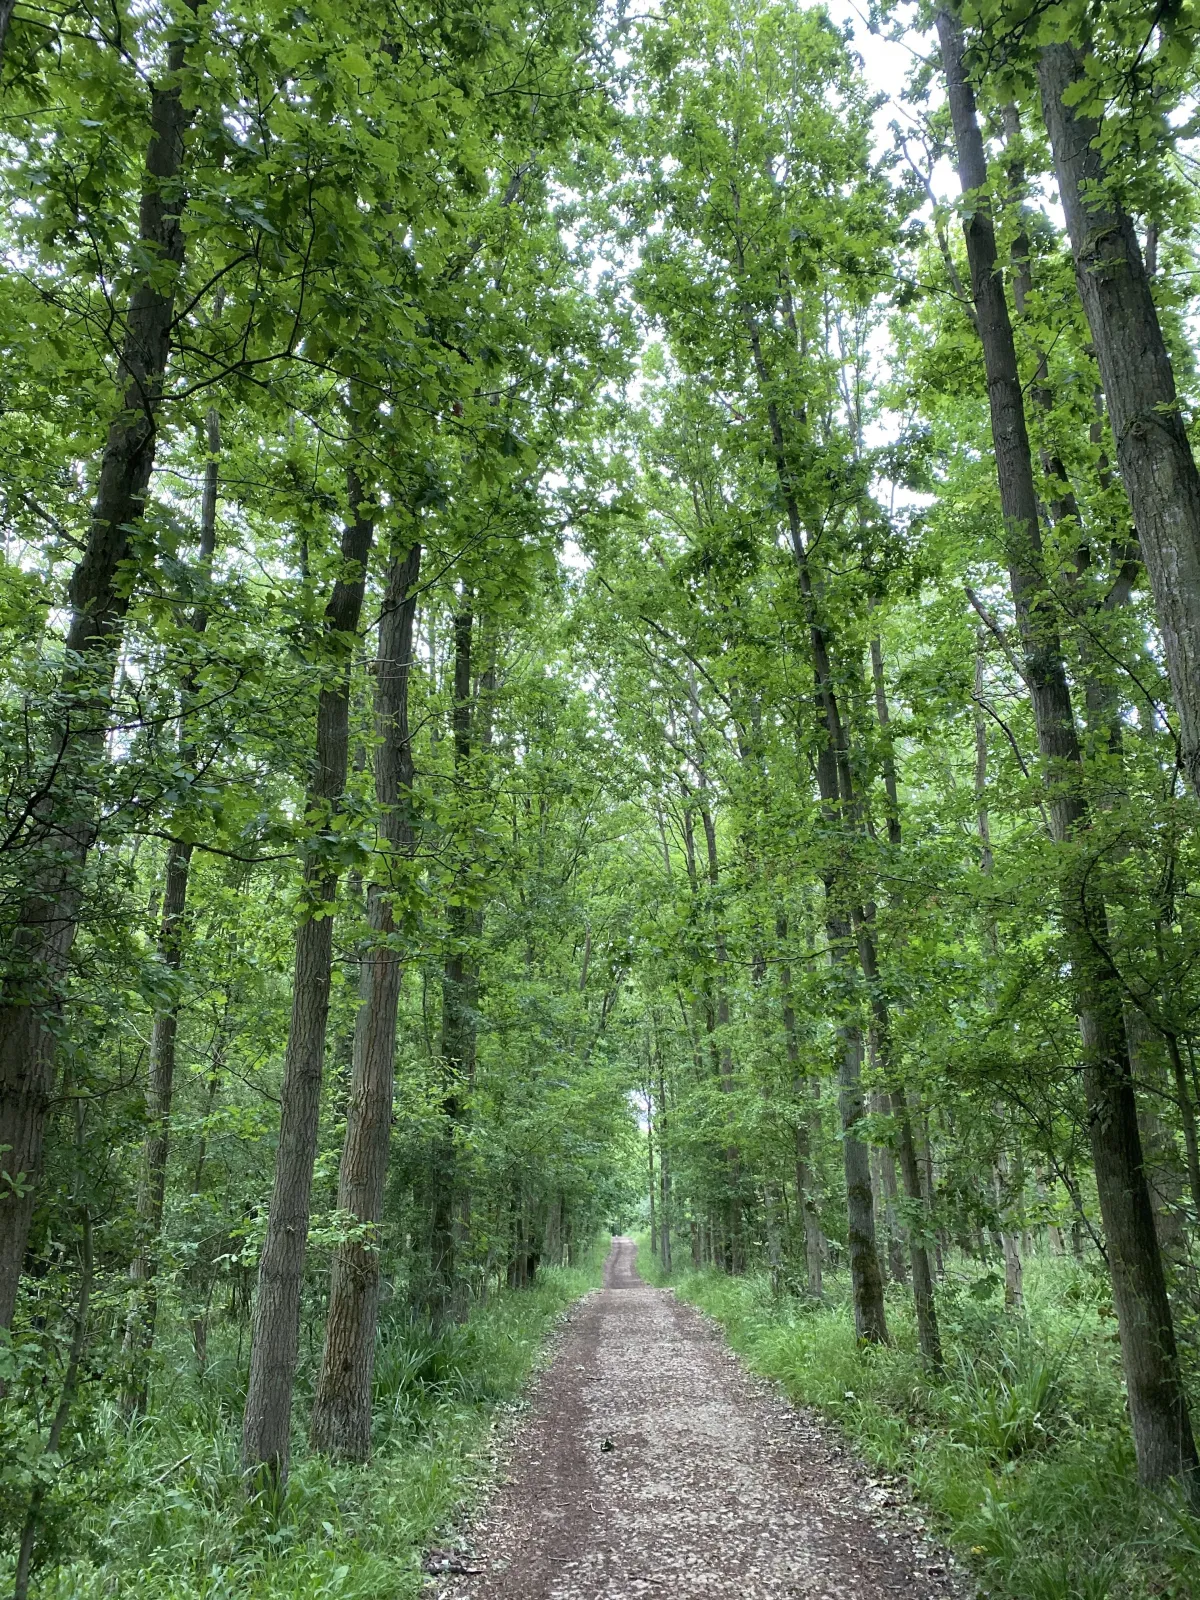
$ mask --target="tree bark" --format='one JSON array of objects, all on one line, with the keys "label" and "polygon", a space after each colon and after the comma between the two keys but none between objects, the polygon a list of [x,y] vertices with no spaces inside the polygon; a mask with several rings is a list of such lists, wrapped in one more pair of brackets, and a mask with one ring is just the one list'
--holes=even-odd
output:
[{"label": "tree bark", "polygon": [[807,1084],[800,1070],[800,1055],[791,985],[791,968],[785,954],[789,921],[781,911],[776,917],[776,942],[781,953],[779,967],[781,1004],[788,1061],[792,1076],[792,1093],[801,1108],[795,1122],[794,1158],[797,1205],[803,1228],[807,1289],[810,1296],[816,1300],[822,1299],[823,1237],[815,1200],[811,1156],[814,1127]]},{"label": "tree bark", "polygon": [[[1059,890],[1064,939],[1070,959],[1082,1042],[1090,1140],[1105,1230],[1140,1477],[1147,1485],[1196,1472],[1197,1461],[1143,1161],[1120,991],[1108,964],[1107,912],[1086,872],[1072,863],[1074,851],[1063,854]],[[944,9],[936,17],[963,190],[973,201],[964,225],[978,326],[984,354],[1002,510],[1005,518],[1011,586],[1049,790],[1052,831],[1059,845],[1077,844],[1089,825],[1080,784],[1081,759],[1055,617],[1044,578],[1035,483],[1011,322],[998,265],[995,232],[986,196],[987,164],[972,91],[965,72],[962,30],[956,18]]]},{"label": "tree bark", "polygon": [[30,887],[17,918],[0,995],[0,1327],[12,1321],[42,1159],[45,1123],[53,1085],[56,1025],[68,959],[76,931],[83,869],[95,833],[87,767],[102,760],[113,680],[131,588],[121,571],[131,552],[131,531],[142,517],[156,447],[158,410],[170,347],[175,285],[184,255],[182,174],[187,120],[178,80],[184,65],[184,41],[178,34],[169,45],[165,77],[151,92],[149,140],[140,201],[137,256],[151,258],[154,269],[143,273],[130,298],[117,380],[124,406],[109,427],[85,549],[70,581],[65,661],[53,724],[46,729],[52,755],[29,813],[36,835],[26,876]]},{"label": "tree bark", "polygon": [[[910,1217],[905,1229],[912,1272],[914,1301],[919,1346],[925,1363],[932,1371],[941,1371],[943,1360],[926,1236],[923,1223],[927,1212],[905,1088],[901,1085],[885,1097],[896,1121],[897,1149]],[[876,948],[870,919],[864,914],[859,927],[860,961],[871,990],[876,1041],[886,1077],[895,1078],[892,1067],[890,1011],[880,980]],[[890,751],[890,719],[885,684],[881,641],[877,636],[870,647],[877,718]],[[884,773],[889,800],[889,843],[900,846],[903,836],[894,772],[889,780],[886,767]],[[987,766],[980,768],[977,741],[976,794]],[[981,827],[986,838],[986,810],[980,810]],[[977,663],[976,694],[980,690]],[[986,763],[986,741],[983,748]]]},{"label": "tree bark", "polygon": [[[849,757],[849,747],[834,677],[829,636],[819,616],[799,503],[788,459],[787,446],[757,323],[747,314],[747,329],[755,369],[767,407],[772,455],[787,519],[801,605],[808,629],[815,684],[819,748],[815,766],[822,808],[835,830],[851,835],[859,823],[860,807]],[[855,1131],[864,1111],[861,1072],[863,1053],[862,1028],[849,1018],[840,1025],[839,1090],[855,1327],[861,1340],[889,1343],[871,1194],[869,1151]],[[851,968],[854,963],[850,917],[838,899],[857,900],[856,887],[842,883],[843,873],[835,864],[822,872],[826,895],[826,924],[831,961]]]},{"label": "tree bark", "polygon": [[1043,110],[1074,258],[1076,279],[1090,328],[1107,400],[1119,465],[1152,589],[1180,724],[1182,761],[1194,790],[1200,794],[1200,478],[1180,410],[1173,372],[1132,220],[1113,192],[1097,142],[1101,126],[1063,98],[1082,77],[1083,58],[1075,44],[1061,43],[1042,48],[1038,70]]},{"label": "tree bark", "polygon": [[331,976],[333,912],[339,872],[323,855],[318,837],[339,809],[347,775],[350,667],[358,629],[374,525],[354,468],[347,472],[349,513],[341,544],[342,568],[325,611],[324,644],[332,668],[318,698],[315,766],[308,793],[309,844],[304,870],[305,908],[296,934],[292,1007],[281,1096],[281,1122],[268,1224],[260,1259],[252,1335],[250,1373],[243,1427],[242,1460],[250,1489],[285,1485],[289,1462],[291,1400],[299,1342],[301,1293],[319,1118]]},{"label": "tree bark", "polygon": [[[459,1170],[458,1134],[466,1113],[466,1098],[475,1077],[477,984],[471,943],[481,929],[481,918],[460,899],[467,870],[466,862],[459,869],[460,892],[447,909],[449,947],[443,970],[440,1056],[443,1081],[441,1128],[435,1138],[431,1165],[429,1278],[424,1299],[429,1316],[437,1323],[462,1311],[459,1254],[461,1185]],[[468,783],[472,746],[472,667],[474,620],[467,594],[454,622],[455,655],[451,720],[456,784],[462,789]]]},{"label": "tree bark", "polygon": [[[126,1409],[141,1414],[146,1408],[147,1390],[144,1356],[152,1348],[157,1314],[157,1295],[154,1284],[164,1205],[180,1001],[174,993],[152,1021],[146,1101],[148,1129],[143,1148],[137,1207],[138,1247],[129,1271],[131,1298],[127,1320],[124,1353],[129,1369],[125,1398]],[[173,840],[168,850],[157,956],[173,980],[182,964],[184,921],[193,846],[189,841]],[[202,497],[197,571],[203,585],[209,581],[215,548],[220,432],[218,412],[209,409],[205,429],[208,452]],[[187,735],[188,707],[197,687],[194,669],[183,684],[180,707],[180,765],[193,769],[196,755]],[[192,631],[198,638],[207,628],[208,608],[203,598],[188,621]]]},{"label": "tree bark", "polygon": [[352,1079],[339,1178],[338,1209],[352,1216],[360,1234],[338,1245],[334,1254],[322,1363],[313,1405],[311,1436],[312,1447],[348,1461],[365,1462],[370,1452],[372,1385],[380,1291],[379,1224],[382,1217],[392,1118],[397,1014],[402,974],[393,907],[396,865],[411,859],[416,843],[412,806],[414,770],[408,715],[408,694],[421,548],[416,544],[391,566],[381,622],[375,697],[376,738],[375,785],[387,871],[368,888],[367,915],[371,945],[364,956],[354,1042]]}]

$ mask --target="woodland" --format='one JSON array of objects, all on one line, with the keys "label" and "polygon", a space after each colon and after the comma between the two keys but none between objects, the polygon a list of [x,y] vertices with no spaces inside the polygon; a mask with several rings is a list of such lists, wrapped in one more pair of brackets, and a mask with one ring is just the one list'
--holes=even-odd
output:
[{"label": "woodland", "polygon": [[[558,1312],[596,1282],[609,1231],[643,1230],[643,1272],[711,1310],[751,1362],[830,1415],[880,1472],[900,1477],[988,1594],[1044,1600],[1200,1593],[1200,808],[1200,516],[1194,290],[1200,271],[1200,10],[1192,0],[955,0],[827,9],[798,0],[530,0],[0,0],[0,1588],[25,1597],[415,1596],[423,1551],[485,1476],[490,1426],[515,1399]],[[902,64],[881,90],[872,50]]]}]

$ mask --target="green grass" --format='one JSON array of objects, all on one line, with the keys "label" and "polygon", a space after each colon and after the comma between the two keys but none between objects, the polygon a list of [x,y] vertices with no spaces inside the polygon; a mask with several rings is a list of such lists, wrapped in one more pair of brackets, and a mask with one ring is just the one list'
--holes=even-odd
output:
[{"label": "green grass", "polygon": [[[181,1354],[173,1375],[168,1351],[149,1420],[129,1431],[114,1411],[94,1415],[90,1473],[58,1495],[49,1531],[67,1559],[36,1577],[33,1592],[42,1600],[96,1600],[143,1594],[158,1600],[407,1600],[421,1592],[420,1552],[439,1538],[477,1493],[490,1471],[489,1437],[498,1409],[513,1404],[526,1384],[549,1331],[566,1307],[600,1280],[600,1250],[584,1268],[542,1271],[532,1290],[501,1293],[460,1327],[435,1335],[420,1323],[397,1321],[383,1328],[378,1359],[374,1459],[364,1468],[337,1466],[306,1451],[301,1433],[308,1416],[304,1393],[298,1394],[296,1438],[287,1500],[276,1514],[245,1501],[237,1458],[243,1375],[230,1357],[215,1362],[201,1386]],[[12,1582],[0,1560],[0,1590]]]},{"label": "green grass", "polygon": [[[779,1382],[791,1398],[824,1412],[877,1470],[905,1477],[936,1529],[978,1579],[981,1594],[1006,1600],[1130,1600],[1151,1595],[1176,1600],[1200,1596],[1200,1521],[1177,1500],[1138,1489],[1106,1284],[1100,1274],[1064,1261],[1033,1260],[1027,1264],[1025,1312],[1005,1313],[989,1274],[968,1263],[949,1275],[938,1297],[947,1372],[935,1382],[922,1371],[908,1299],[902,1289],[890,1288],[888,1310],[894,1345],[886,1350],[856,1348],[845,1284],[833,1281],[827,1303],[818,1307],[792,1296],[773,1297],[767,1278],[682,1270],[671,1279],[679,1294],[722,1323],[731,1344],[756,1371]],[[648,1282],[664,1281],[643,1239],[638,1264]]]}]

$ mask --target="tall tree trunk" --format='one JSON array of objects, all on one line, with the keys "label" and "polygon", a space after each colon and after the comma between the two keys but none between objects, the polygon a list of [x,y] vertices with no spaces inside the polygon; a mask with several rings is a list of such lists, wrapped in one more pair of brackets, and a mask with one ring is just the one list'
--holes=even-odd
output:
[{"label": "tall tree trunk", "polygon": [[659,1248],[658,1241],[658,1224],[656,1190],[656,1177],[654,1155],[654,1135],[653,1092],[648,1083],[645,1091],[647,1104],[647,1129],[646,1134],[648,1163],[650,1248],[652,1257],[657,1257]]},{"label": "tall tree trunk", "polygon": [[[859,824],[861,810],[849,758],[849,745],[834,677],[830,639],[818,609],[800,507],[788,457],[787,444],[757,323],[747,314],[747,330],[756,374],[767,406],[772,455],[786,513],[802,609],[808,628],[815,684],[820,744],[816,764],[818,786],[823,810],[834,829],[852,836]],[[855,1323],[859,1337],[870,1342],[888,1343],[882,1276],[879,1263],[871,1192],[869,1151],[856,1132],[864,1111],[861,1072],[863,1053],[862,1027],[857,1020],[847,1019],[840,1025],[839,1092]],[[852,970],[854,964],[850,909],[858,920],[857,885],[846,884],[841,868],[833,865],[822,873],[827,898],[825,916],[831,962]]]},{"label": "tall tree trunk", "polygon": [[793,1096],[800,1109],[796,1118],[794,1140],[797,1207],[803,1225],[807,1292],[814,1299],[822,1299],[823,1237],[817,1209],[811,1160],[814,1129],[814,1120],[807,1083],[800,1069],[800,1055],[791,985],[791,968],[785,952],[788,933],[788,918],[781,912],[776,915],[776,939],[780,954],[779,968],[781,1003],[788,1063],[791,1072]]},{"label": "tall tree trunk", "polygon": [[672,1199],[667,1100],[665,1076],[660,1056],[658,1063],[657,1099],[658,1103],[660,1215],[660,1258],[664,1273],[670,1276],[673,1266],[672,1239]]},{"label": "tall tree trunk", "polygon": [[131,588],[119,575],[131,552],[131,533],[142,517],[157,441],[157,415],[170,347],[175,285],[184,254],[181,179],[187,118],[178,82],[184,63],[184,39],[178,34],[169,45],[164,79],[153,89],[135,261],[150,260],[131,295],[117,380],[124,407],[109,427],[85,549],[69,585],[70,620],[63,673],[52,724],[45,729],[52,756],[37,780],[29,817],[33,839],[25,883],[30,885],[16,922],[0,993],[0,1328],[11,1324],[42,1162],[45,1121],[53,1085],[55,1035],[62,985],[77,925],[82,872],[95,833],[88,768],[103,759],[113,680]]},{"label": "tall tree trunk", "polygon": [[[912,1271],[914,1303],[919,1345],[924,1361],[931,1370],[940,1371],[943,1361],[924,1223],[927,1211],[920,1175],[907,1098],[902,1084],[884,1098],[892,1111],[896,1126],[897,1149],[910,1217],[905,1229]],[[859,927],[860,962],[871,989],[876,1041],[886,1078],[896,1079],[892,1067],[890,1011],[880,980],[875,943],[869,917],[864,914]],[[877,716],[889,761],[891,749],[890,716],[887,699],[881,641],[877,636],[871,643],[871,665]],[[899,847],[903,837],[895,775],[885,766],[884,773],[888,804],[889,843]],[[980,810],[981,827],[986,837],[986,810]],[[978,791],[982,776],[977,754],[976,782]]]},{"label": "tall tree trunk", "polygon": [[386,871],[369,884],[367,906],[370,944],[363,961],[354,1043],[352,1079],[339,1178],[338,1209],[352,1216],[360,1232],[335,1248],[321,1369],[314,1400],[311,1428],[312,1447],[341,1459],[364,1462],[370,1451],[372,1386],[380,1290],[379,1224],[382,1216],[392,1118],[396,1030],[403,964],[395,944],[394,892],[403,889],[403,864],[412,858],[416,839],[412,808],[414,770],[408,715],[408,693],[421,548],[416,543],[390,569],[381,621],[375,696],[375,786]]},{"label": "tall tree trunk", "polygon": [[[1107,914],[1087,873],[1071,866],[1073,851],[1060,867],[1060,902],[1065,944],[1070,958],[1082,1043],[1091,1148],[1105,1230],[1139,1472],[1147,1485],[1197,1471],[1197,1456],[1182,1383],[1171,1312],[1144,1169],[1120,991],[1107,962]],[[995,232],[986,199],[987,164],[972,91],[964,70],[962,27],[945,9],[936,17],[963,190],[972,196],[972,208],[964,223],[973,292],[986,369],[1002,509],[1006,524],[1010,577],[1042,757],[1046,764],[1053,834],[1059,844],[1076,843],[1088,828],[1088,813],[1077,779],[1081,760],[1055,618],[1043,574],[1037,498],[1011,323],[998,265]]]},{"label": "tall tree trunk", "polygon": [[301,1295],[320,1108],[331,977],[333,914],[339,873],[322,852],[320,837],[340,807],[347,775],[350,677],[374,528],[373,517],[355,468],[347,472],[349,514],[341,543],[343,570],[335,583],[324,617],[324,642],[329,671],[318,702],[315,769],[308,790],[309,843],[304,869],[304,912],[296,933],[292,1005],[281,1097],[281,1122],[268,1224],[259,1264],[252,1334],[250,1373],[243,1427],[242,1460],[249,1487],[285,1485],[289,1461],[291,1401],[299,1342]]},{"label": "tall tree trunk", "polygon": [[[459,1260],[460,1211],[459,1134],[475,1069],[477,984],[471,943],[478,930],[478,916],[462,902],[460,893],[448,908],[448,951],[444,965],[442,992],[441,1068],[443,1080],[441,1126],[434,1143],[431,1166],[429,1279],[425,1293],[426,1309],[435,1322],[443,1320],[460,1310]],[[451,718],[456,783],[461,789],[469,780],[472,740],[472,663],[474,620],[467,594],[454,622],[455,657]],[[470,869],[465,861],[459,869],[460,880]]]},{"label": "tall tree trunk", "polygon": [[[157,1313],[155,1278],[165,1196],[180,1000],[172,989],[165,1006],[156,1013],[151,1030],[146,1105],[148,1127],[143,1146],[137,1205],[138,1246],[130,1268],[130,1304],[127,1317],[124,1355],[129,1368],[124,1400],[127,1411],[144,1412],[147,1398],[146,1354],[152,1349]],[[173,980],[182,964],[184,923],[193,845],[189,841],[173,840],[168,849],[157,956]],[[208,453],[202,497],[197,571],[202,584],[209,583],[215,547],[220,429],[218,412],[211,408],[206,416],[205,439]],[[189,771],[195,767],[195,752],[188,735],[188,715],[197,684],[194,668],[183,685],[180,707],[180,766]],[[203,598],[187,622],[198,638],[207,628],[208,608]]]},{"label": "tall tree trunk", "polygon": [[933,1280],[927,1243],[929,1218],[929,1204],[924,1191],[907,1096],[902,1087],[891,1092],[890,1103],[897,1129],[897,1149],[910,1215],[907,1226],[919,1344],[924,1359],[933,1370],[940,1370],[943,1359],[934,1299]]},{"label": "tall tree trunk", "polygon": [[1065,99],[1084,78],[1084,58],[1075,44],[1059,43],[1042,48],[1038,70],[1043,110],[1074,258],[1077,284],[1088,320],[1107,400],[1122,480],[1128,496],[1153,594],[1180,723],[1182,760],[1194,790],[1200,793],[1200,479],[1180,409],[1173,373],[1133,223],[1114,193],[1098,147],[1099,124]]}]

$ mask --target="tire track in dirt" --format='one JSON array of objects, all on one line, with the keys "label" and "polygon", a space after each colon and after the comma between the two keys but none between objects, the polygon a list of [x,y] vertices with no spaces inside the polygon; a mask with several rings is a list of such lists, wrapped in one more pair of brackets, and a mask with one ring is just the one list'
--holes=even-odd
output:
[{"label": "tire track in dirt", "polygon": [[507,1476],[472,1527],[469,1546],[478,1575],[439,1579],[438,1600],[629,1600],[664,1595],[679,1600],[942,1600],[966,1592],[946,1557],[909,1525],[893,1497],[890,1511],[877,1502],[887,1499],[812,1417],[791,1407],[772,1390],[747,1374],[708,1321],[667,1291],[649,1287],[637,1276],[635,1242],[618,1238],[605,1266],[604,1288],[577,1306],[558,1354],[537,1385],[530,1417],[513,1441]]}]

